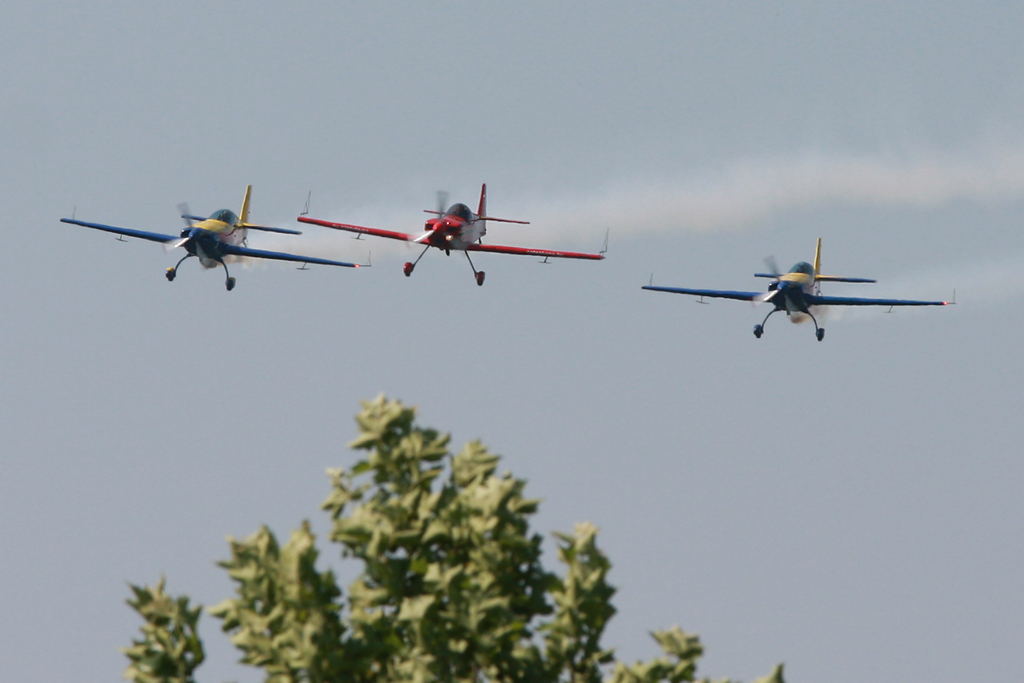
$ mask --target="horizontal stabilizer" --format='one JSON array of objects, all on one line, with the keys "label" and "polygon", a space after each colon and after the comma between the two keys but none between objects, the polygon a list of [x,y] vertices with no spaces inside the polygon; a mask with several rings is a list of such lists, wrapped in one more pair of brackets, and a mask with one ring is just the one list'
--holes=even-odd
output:
[{"label": "horizontal stabilizer", "polygon": [[846,282],[853,283],[877,283],[876,279],[846,277],[825,275],[816,275],[816,281]]},{"label": "horizontal stabilizer", "polygon": [[479,216],[478,220],[484,221],[483,220],[498,222],[518,224],[529,224],[529,221],[524,221],[505,219],[498,218],[487,216]]},{"label": "horizontal stabilizer", "polygon": [[300,231],[289,229],[273,227],[257,225],[245,223],[239,226],[251,230],[294,235],[302,235]]}]

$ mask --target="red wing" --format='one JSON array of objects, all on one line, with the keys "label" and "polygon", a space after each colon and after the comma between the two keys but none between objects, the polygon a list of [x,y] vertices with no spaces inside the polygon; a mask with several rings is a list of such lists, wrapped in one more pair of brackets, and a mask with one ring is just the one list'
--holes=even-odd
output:
[{"label": "red wing", "polygon": [[475,251],[510,254],[549,257],[581,259],[596,260],[603,260],[604,256],[600,254],[595,254],[527,248],[484,244],[471,244],[466,247],[466,251]]},{"label": "red wing", "polygon": [[376,236],[403,241],[413,241],[415,236],[399,232],[340,223],[331,222],[318,219],[310,218],[306,216],[299,216],[297,220],[300,222],[312,224],[335,229]]}]

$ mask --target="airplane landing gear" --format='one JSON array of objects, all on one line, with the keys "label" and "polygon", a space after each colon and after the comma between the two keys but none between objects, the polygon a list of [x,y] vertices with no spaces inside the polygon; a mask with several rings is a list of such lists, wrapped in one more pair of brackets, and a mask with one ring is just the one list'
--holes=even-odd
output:
[{"label": "airplane landing gear", "polygon": [[406,262],[403,267],[403,271],[406,277],[409,277],[412,273],[416,265],[430,247],[428,244],[414,262]]},{"label": "airplane landing gear", "polygon": [[226,279],[225,283],[227,291],[233,290],[235,283],[235,278],[231,277],[226,264],[223,260],[219,260],[220,264],[224,267],[225,271]]},{"label": "airplane landing gear", "polygon": [[483,271],[477,271],[469,255],[468,251],[464,251],[464,252],[474,274],[478,287],[483,285],[485,275]]},{"label": "airplane landing gear", "polygon": [[183,261],[192,256],[192,254],[187,254],[183,257],[182,257],[174,267],[168,267],[165,273],[165,275],[168,281],[172,281],[175,279],[177,270],[179,268]]},{"label": "airplane landing gear", "polygon": [[816,338],[819,342],[823,340],[824,334],[824,328],[819,326],[816,319],[812,313],[808,309],[807,313],[810,317],[815,326],[815,334]]},{"label": "airplane landing gear", "polygon": [[775,308],[767,314],[761,324],[755,325],[753,332],[756,338],[760,339],[764,332],[764,326],[770,316],[781,309]]}]

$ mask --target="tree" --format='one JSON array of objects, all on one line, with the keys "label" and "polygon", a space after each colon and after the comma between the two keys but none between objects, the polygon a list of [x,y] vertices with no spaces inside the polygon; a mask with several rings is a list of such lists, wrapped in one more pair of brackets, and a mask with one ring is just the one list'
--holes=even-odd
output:
[{"label": "tree", "polygon": [[[572,535],[556,534],[562,576],[546,571],[540,562],[542,537],[529,529],[528,519],[539,503],[524,496],[525,481],[495,472],[500,459],[478,442],[469,443],[455,456],[448,450],[449,436],[416,425],[414,410],[382,396],[365,404],[356,418],[361,435],[349,446],[365,454],[351,470],[330,469],[331,492],[322,506],[334,520],[330,540],[341,545],[341,556],[362,562],[362,571],[344,597],[331,570],[317,570],[318,551],[307,522],[282,546],[265,526],[243,541],[230,539],[231,558],[220,563],[236,584],[237,594],[209,610],[242,654],[241,662],[263,669],[268,683],[374,682],[397,681],[576,683],[644,683],[693,681],[702,648],[699,639],[676,628],[652,633],[666,656],[630,665],[615,661],[614,652],[600,643],[604,628],[616,611],[610,602],[615,590],[606,580],[611,564],[596,544],[597,528],[580,523]],[[201,607],[188,608],[188,597],[172,598],[163,592],[163,579],[154,589],[131,586],[136,598],[128,602],[145,620],[141,638],[125,651],[131,662],[124,676],[139,683],[194,683],[193,673],[204,657],[196,629]],[[759,683],[783,683],[781,664]]]}]

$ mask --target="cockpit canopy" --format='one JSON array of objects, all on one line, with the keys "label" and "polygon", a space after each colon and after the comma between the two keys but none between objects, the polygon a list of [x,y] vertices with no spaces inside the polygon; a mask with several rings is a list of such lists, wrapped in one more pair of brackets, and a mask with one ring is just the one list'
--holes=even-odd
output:
[{"label": "cockpit canopy", "polygon": [[238,222],[238,218],[233,211],[226,209],[222,209],[212,214],[209,218],[211,220],[215,220],[226,223],[232,226],[236,225]]},{"label": "cockpit canopy", "polygon": [[813,277],[814,275],[814,269],[812,265],[806,262],[799,262],[790,269],[789,273],[797,273],[802,274]]},{"label": "cockpit canopy", "polygon": [[460,203],[456,203],[447,209],[444,215],[454,216],[468,222],[472,217],[472,213],[467,205]]}]

